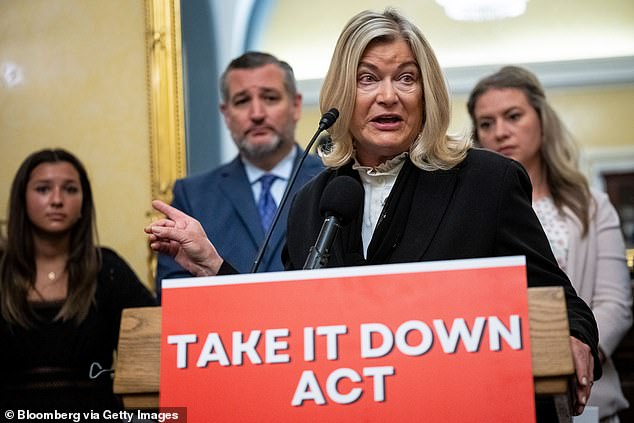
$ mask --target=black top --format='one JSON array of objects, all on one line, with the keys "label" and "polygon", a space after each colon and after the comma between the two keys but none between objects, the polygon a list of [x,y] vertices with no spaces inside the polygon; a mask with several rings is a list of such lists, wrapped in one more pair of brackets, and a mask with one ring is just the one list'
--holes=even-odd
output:
[{"label": "black top", "polygon": [[[493,257],[521,255],[526,257],[528,287],[561,285],[565,290],[571,334],[591,347],[595,362],[595,379],[601,376],[601,368],[598,353],[598,329],[590,308],[579,298],[566,275],[558,266],[542,228],[531,206],[532,189],[529,177],[523,167],[517,162],[490,151],[471,149],[462,163],[450,170],[424,171],[406,161],[389,196],[368,248],[367,258],[363,255],[361,237],[362,205],[359,210],[358,218],[338,232],[333,244],[327,267]],[[301,269],[312,246],[316,241],[324,219],[319,212],[319,203],[326,184],[339,175],[349,175],[359,180],[358,172],[349,164],[336,170],[324,171],[299,191],[294,200],[289,214],[286,247],[282,256],[287,269]],[[228,272],[227,264],[221,271]]]},{"label": "black top", "polygon": [[35,327],[28,329],[10,325],[0,317],[0,409],[59,409],[77,410],[80,406],[84,409],[111,409],[117,406],[112,390],[112,372],[105,372],[93,380],[88,375],[93,364],[93,375],[99,373],[99,369],[111,369],[113,362],[113,354],[117,346],[122,310],[129,307],[150,306],[157,304],[154,297],[141,282],[127,263],[112,250],[101,247],[102,263],[98,276],[95,300],[85,320],[78,325],[72,321],[53,321],[61,306],[62,302],[42,303],[33,303],[33,311],[40,319]]}]

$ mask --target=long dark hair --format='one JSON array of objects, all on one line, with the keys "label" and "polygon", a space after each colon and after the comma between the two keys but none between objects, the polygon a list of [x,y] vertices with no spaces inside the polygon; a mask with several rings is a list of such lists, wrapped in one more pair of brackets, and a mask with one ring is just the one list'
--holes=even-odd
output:
[{"label": "long dark hair", "polygon": [[34,226],[27,214],[26,199],[26,189],[33,170],[40,164],[66,162],[72,165],[78,172],[83,195],[81,217],[70,230],[70,241],[66,269],[68,273],[68,293],[63,305],[56,318],[64,321],[73,320],[78,324],[85,319],[94,300],[96,288],[96,278],[102,261],[96,245],[97,236],[95,213],[92,192],[87,173],[81,162],[71,153],[62,149],[45,149],[29,155],[18,169],[12,184],[8,210],[7,241],[0,262],[0,311],[5,321],[25,327],[33,326],[34,317],[27,299],[29,291],[34,287],[36,276],[34,237]]}]

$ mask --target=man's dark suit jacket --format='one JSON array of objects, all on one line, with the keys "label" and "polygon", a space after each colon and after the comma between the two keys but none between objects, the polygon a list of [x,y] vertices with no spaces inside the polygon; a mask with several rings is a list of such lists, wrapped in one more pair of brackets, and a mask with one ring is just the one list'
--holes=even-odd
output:
[{"label": "man's dark suit jacket", "polygon": [[[531,184],[528,175],[519,163],[489,151],[472,149],[461,164],[450,170],[424,171],[413,166],[411,205],[405,215],[398,241],[389,244],[388,258],[377,264],[522,255],[526,256],[528,286],[560,285],[565,288],[571,334],[591,347],[595,361],[595,379],[601,375],[601,368],[597,353],[598,330],[591,310],[576,294],[566,275],[558,267],[546,237],[531,205]],[[287,235],[287,246],[284,251],[284,261],[287,269],[302,269],[311,246],[315,243],[324,220],[318,211],[321,195],[327,183],[340,174],[357,175],[348,165],[336,170],[327,170],[311,181],[296,195],[289,215]],[[345,245],[343,240],[356,236],[360,245],[360,218],[357,223],[344,228],[338,233],[331,250],[328,267],[364,264],[350,260],[350,241]],[[362,205],[358,214],[363,213]]]},{"label": "man's dark suit jacket", "polygon": [[[248,180],[242,160],[237,156],[233,161],[208,172],[176,181],[173,191],[174,196],[172,205],[200,222],[209,238],[223,258],[228,261],[241,273],[249,273],[265,235],[261,225],[251,186]],[[320,159],[313,155],[308,155],[301,168],[289,197],[289,201],[283,210],[261,262],[258,271],[263,272],[284,270],[280,257],[284,242],[289,205],[293,195],[308,181],[324,169]],[[189,273],[181,267],[169,256],[160,253],[158,260],[156,282],[158,292],[162,280],[170,278],[191,277]],[[296,146],[297,153],[295,164],[301,159],[302,151]]]}]

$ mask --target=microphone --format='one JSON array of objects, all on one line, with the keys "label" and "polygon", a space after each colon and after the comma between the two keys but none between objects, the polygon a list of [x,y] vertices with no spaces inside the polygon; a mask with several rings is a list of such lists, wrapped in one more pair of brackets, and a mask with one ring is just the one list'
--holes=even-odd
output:
[{"label": "microphone", "polygon": [[343,175],[334,178],[325,188],[320,201],[320,213],[325,219],[315,244],[310,250],[304,265],[303,269],[318,269],[326,266],[329,259],[329,252],[337,232],[341,227],[350,223],[358,213],[363,201],[363,189],[360,183],[352,177]]},{"label": "microphone", "polygon": [[260,264],[282,211],[286,203],[290,192],[297,178],[300,169],[315,141],[320,134],[334,124],[339,115],[339,111],[335,108],[332,108],[323,114],[319,122],[318,128],[305,149],[302,156],[293,171],[290,177],[271,224],[252,266],[250,273],[257,273]]},{"label": "microphone", "polygon": [[323,114],[319,122],[319,131],[316,135],[320,132],[332,126],[339,116],[339,112],[336,108],[332,108]]}]

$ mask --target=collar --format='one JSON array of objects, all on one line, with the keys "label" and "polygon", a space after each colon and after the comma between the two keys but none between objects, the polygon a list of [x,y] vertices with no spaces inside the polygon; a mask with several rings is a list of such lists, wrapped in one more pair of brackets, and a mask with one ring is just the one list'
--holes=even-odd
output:
[{"label": "collar", "polygon": [[358,171],[360,175],[365,174],[372,176],[383,176],[390,175],[394,176],[398,174],[405,160],[409,154],[408,152],[404,152],[386,161],[375,167],[364,166],[358,163],[356,156],[352,158],[355,159],[351,169]]},{"label": "collar", "polygon": [[261,176],[265,174],[272,174],[285,181],[289,179],[293,168],[298,149],[295,146],[281,161],[277,163],[275,167],[269,171],[265,171],[257,167],[247,160],[241,157],[241,159],[244,165],[246,174],[250,184],[253,184],[260,179]]}]

